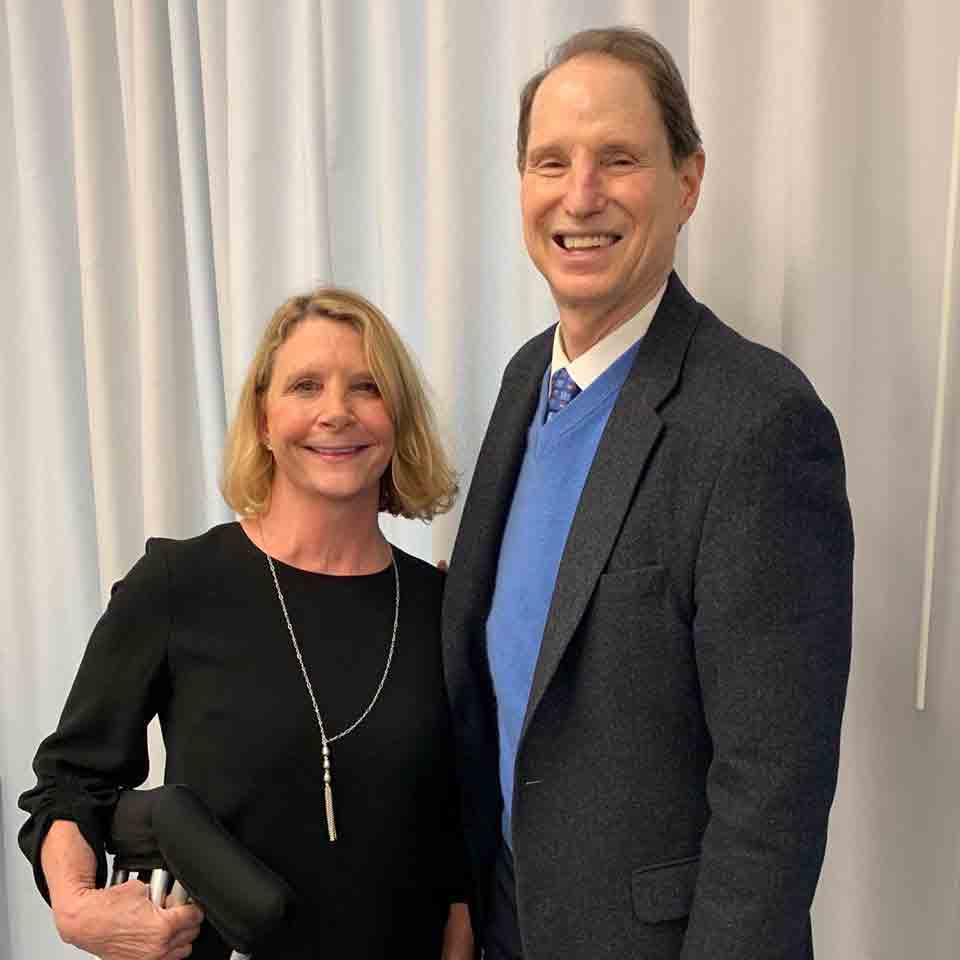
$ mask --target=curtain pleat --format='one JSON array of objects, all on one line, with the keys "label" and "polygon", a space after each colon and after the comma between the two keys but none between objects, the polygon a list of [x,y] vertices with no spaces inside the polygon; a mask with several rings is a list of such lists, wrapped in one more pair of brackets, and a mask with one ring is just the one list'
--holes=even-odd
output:
[{"label": "curtain pleat", "polygon": [[[193,368],[200,450],[202,489],[209,491],[216,487],[219,475],[223,436],[227,421],[218,308],[216,262],[214,254],[210,188],[210,170],[206,148],[203,85],[201,67],[199,23],[196,9],[189,0],[172,0],[169,5],[169,16],[180,183],[182,187],[183,227],[187,282],[187,301],[194,361]],[[226,511],[218,506],[205,511],[204,526],[225,517]]]}]

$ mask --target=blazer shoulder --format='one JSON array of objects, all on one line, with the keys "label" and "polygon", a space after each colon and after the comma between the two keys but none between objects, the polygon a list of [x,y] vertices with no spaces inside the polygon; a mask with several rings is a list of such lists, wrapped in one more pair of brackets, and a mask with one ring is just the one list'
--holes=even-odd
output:
[{"label": "blazer shoulder", "polygon": [[688,352],[685,374],[690,384],[696,384],[697,392],[721,408],[742,405],[761,409],[787,395],[821,404],[820,399],[811,381],[795,363],[778,351],[748,339],[723,322],[708,308],[701,304],[699,321]]},{"label": "blazer shoulder", "polygon": [[504,373],[504,379],[534,374],[541,375],[550,359],[555,332],[556,323],[529,340],[519,348],[507,364]]}]

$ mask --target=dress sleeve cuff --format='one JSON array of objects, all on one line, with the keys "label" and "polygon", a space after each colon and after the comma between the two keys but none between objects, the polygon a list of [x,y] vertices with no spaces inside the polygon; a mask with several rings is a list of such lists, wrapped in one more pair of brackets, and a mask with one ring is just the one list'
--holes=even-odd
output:
[{"label": "dress sleeve cuff", "polygon": [[21,833],[20,840],[21,848],[32,864],[34,879],[39,892],[46,902],[50,905],[50,895],[45,875],[42,868],[41,851],[48,832],[53,823],[58,820],[74,822],[96,857],[96,887],[105,887],[107,880],[107,864],[103,832],[99,823],[94,818],[78,816],[76,811],[57,811],[51,810],[32,818],[32,823],[28,823],[32,836],[27,835],[26,826]]}]

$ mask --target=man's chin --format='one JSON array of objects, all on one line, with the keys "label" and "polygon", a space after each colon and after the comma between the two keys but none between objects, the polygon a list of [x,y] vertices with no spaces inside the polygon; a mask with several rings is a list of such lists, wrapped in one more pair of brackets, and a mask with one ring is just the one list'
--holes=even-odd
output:
[{"label": "man's chin", "polygon": [[617,299],[616,294],[609,283],[594,282],[570,282],[566,280],[555,285],[551,283],[551,291],[558,308],[562,311],[578,311],[593,312],[606,309],[615,304]]},{"label": "man's chin", "polygon": [[607,277],[569,277],[555,278],[549,285],[556,305],[561,312],[580,313],[592,315],[600,314],[623,313],[627,319],[637,313],[650,300],[666,279],[669,273],[667,269],[662,278],[650,279],[643,284],[634,283],[627,285]]}]

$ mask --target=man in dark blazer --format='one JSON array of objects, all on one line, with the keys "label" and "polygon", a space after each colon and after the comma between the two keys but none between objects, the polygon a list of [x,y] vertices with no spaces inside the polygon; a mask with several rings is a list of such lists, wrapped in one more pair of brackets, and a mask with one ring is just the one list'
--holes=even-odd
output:
[{"label": "man in dark blazer", "polygon": [[616,29],[581,33],[567,41],[523,91],[518,140],[525,243],[556,298],[560,324],[528,342],[509,363],[476,468],[451,563],[444,605],[445,667],[456,731],[465,827],[475,883],[474,920],[488,959],[807,960],[812,954],[809,910],[821,866],[837,771],[839,737],[850,655],[853,538],[839,437],[833,419],[803,374],[784,357],[741,338],[690,295],[672,270],[677,233],[696,208],[705,160],[682,81],[669,54],[645,32]]}]

